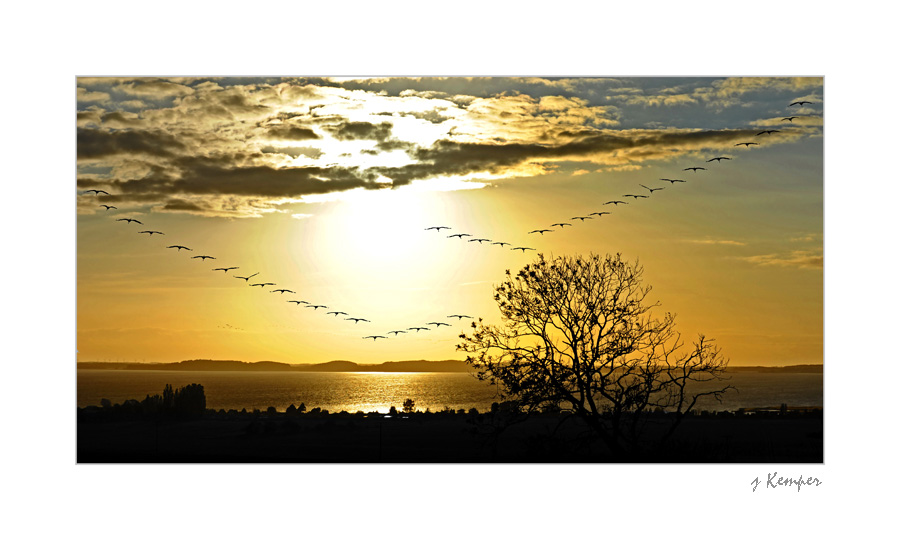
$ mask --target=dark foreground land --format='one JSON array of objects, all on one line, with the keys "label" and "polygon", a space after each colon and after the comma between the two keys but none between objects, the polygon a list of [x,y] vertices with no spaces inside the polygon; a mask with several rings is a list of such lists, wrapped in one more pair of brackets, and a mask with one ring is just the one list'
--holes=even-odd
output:
[{"label": "dark foreground land", "polygon": [[79,409],[77,427],[77,459],[79,463],[573,463],[606,462],[679,463],[823,463],[823,411],[756,414],[721,414],[688,416],[663,448],[623,458],[613,456],[575,417],[563,422],[560,414],[538,415],[504,428],[499,414],[410,413],[387,417],[375,414],[316,414],[212,412],[190,418],[127,418],[93,410]]}]

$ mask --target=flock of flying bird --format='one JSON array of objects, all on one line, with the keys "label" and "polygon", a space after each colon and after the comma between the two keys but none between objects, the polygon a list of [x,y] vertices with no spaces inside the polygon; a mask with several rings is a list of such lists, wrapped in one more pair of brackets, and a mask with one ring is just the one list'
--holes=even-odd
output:
[{"label": "flock of flying bird", "polygon": [[[415,326],[404,329],[387,332],[395,337],[403,333],[427,331],[450,325],[449,323],[438,321],[426,322],[424,326]],[[250,283],[250,279],[260,274],[258,272],[245,276],[233,275],[234,278],[243,280],[251,287],[260,287],[262,291],[267,286],[276,286],[274,282],[263,281]],[[350,317],[346,311],[335,311],[324,312],[328,315],[332,315],[336,318],[342,315],[345,316],[344,320],[351,321],[355,324],[362,322],[371,324],[371,320],[361,317]],[[296,304],[298,307],[305,304],[304,308],[312,308],[315,312],[320,308],[329,310],[329,306],[322,304],[316,304],[306,300],[299,300],[291,299],[286,302]],[[165,249],[175,249],[177,253],[183,250],[193,252],[192,248],[180,244],[167,245]],[[97,196],[111,196],[107,191],[98,189],[84,190],[83,194],[92,193]],[[213,268],[212,271],[222,271],[224,275],[233,270],[240,270],[238,266],[222,266],[224,267]],[[126,217],[114,220],[132,224],[145,225],[140,220]],[[282,297],[285,293],[296,294],[293,290],[283,288],[273,289],[268,292],[277,293]],[[166,234],[156,230],[140,230],[137,234],[160,235]],[[194,255],[191,259],[208,260],[216,260],[216,257],[208,255]],[[462,314],[447,315],[446,318],[456,318],[459,322],[464,318],[472,318],[471,316]],[[99,204],[105,211],[118,210],[116,206],[105,204]],[[382,335],[368,335],[362,339],[388,339]],[[434,324],[434,329],[428,326]]]},{"label": "flock of flying bird", "polygon": [[[393,330],[385,333],[391,334],[395,337],[413,331],[417,332],[433,330],[426,325],[434,325],[434,329],[450,325],[444,322],[432,321],[423,326],[414,326],[399,330]],[[623,194],[623,198],[631,197],[635,200],[648,198],[656,191],[664,190],[666,187],[650,187],[643,184],[638,184],[647,190],[648,194]],[[245,276],[234,275],[233,278],[243,280],[251,287],[259,287],[263,289],[267,286],[276,286],[271,282],[249,283],[250,279],[260,274],[258,272]],[[369,319],[358,317],[349,317],[347,312],[334,310],[325,313],[337,317],[343,315],[345,321],[352,321],[354,325],[360,322],[371,323]],[[581,222],[611,214],[609,211],[596,211],[583,216],[570,217],[570,221],[577,220]],[[319,308],[328,309],[326,305],[312,303],[306,300],[298,300],[292,299],[286,301],[299,306],[305,304],[304,308],[312,308],[316,312]],[[512,246],[510,242],[495,241],[485,238],[472,238],[467,241],[480,243],[489,242],[493,245]],[[661,178],[658,180],[670,183],[670,187],[677,183],[684,183],[688,180],[673,178]],[[281,288],[269,290],[270,293],[279,293],[282,297],[285,293],[296,294],[293,290]],[[89,189],[82,193],[92,193],[98,196],[102,195],[111,196],[107,191],[96,189]],[[221,271],[225,274],[232,270],[239,270],[236,266],[212,268],[212,271]],[[434,230],[438,232],[452,229],[448,226],[441,225],[428,227],[426,231]],[[167,249],[193,251],[191,248],[178,244],[166,246]],[[527,234],[541,234],[555,232],[555,229],[545,229],[534,229]],[[144,225],[141,221],[131,218],[120,218],[115,221]],[[705,161],[720,163],[724,160],[733,160],[727,156],[717,156]],[[756,134],[757,137],[781,132],[780,130],[766,129]],[[602,206],[611,205],[629,204],[628,202],[616,199],[605,202]],[[137,234],[164,235],[162,231],[150,230],[140,230]],[[749,141],[736,143],[736,147],[742,146],[746,148],[760,144],[756,142]],[[550,227],[557,227],[561,230],[573,224],[566,222],[553,223]],[[461,238],[473,236],[467,233],[453,233],[446,238]],[[214,260],[217,259],[209,255],[194,255],[191,259]],[[470,315],[454,314],[445,318],[455,318],[459,321],[465,318],[472,319]],[[519,250],[523,253],[534,248],[523,246],[510,247],[512,251]],[[361,339],[389,339],[383,335],[368,335]],[[682,170],[695,172],[702,170],[708,170],[704,167],[694,166]],[[117,207],[106,204],[99,204],[105,211],[117,210]],[[793,102],[788,106],[809,104],[813,102],[800,100]],[[792,123],[799,116],[791,116],[781,119]]]}]

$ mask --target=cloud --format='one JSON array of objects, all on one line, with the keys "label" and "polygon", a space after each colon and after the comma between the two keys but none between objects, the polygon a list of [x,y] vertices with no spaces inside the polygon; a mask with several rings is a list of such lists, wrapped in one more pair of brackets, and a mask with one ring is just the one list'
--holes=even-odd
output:
[{"label": "cloud", "polygon": [[763,266],[776,266],[806,268],[823,268],[824,258],[821,253],[810,251],[792,251],[789,255],[781,254],[772,254],[758,255],[747,257],[742,257],[739,259]]},{"label": "cloud", "polygon": [[114,156],[122,154],[133,156],[138,155],[161,157],[172,157],[178,152],[186,149],[186,145],[173,135],[160,131],[117,131],[111,132],[82,128],[78,128],[76,133],[77,147],[77,154],[79,159],[95,159]]},{"label": "cloud", "polygon": [[192,94],[196,91],[188,86],[166,81],[154,80],[144,81],[130,82],[117,85],[114,89],[129,95],[144,98],[158,100],[173,97],[178,97]]},{"label": "cloud", "polygon": [[277,127],[270,128],[264,136],[269,139],[302,141],[322,138],[311,129],[295,126],[275,126]]},{"label": "cloud", "polygon": [[697,244],[708,245],[730,245],[743,246],[747,243],[733,240],[721,239],[692,239],[688,240],[685,240],[685,242]]},{"label": "cloud", "polygon": [[388,122],[383,122],[377,125],[367,122],[342,122],[333,126],[327,126],[326,128],[336,139],[344,141],[349,140],[370,140],[383,141],[390,137],[392,128],[392,124]]},{"label": "cloud", "polygon": [[107,102],[111,99],[109,93],[98,91],[90,91],[81,87],[77,87],[76,97],[78,102]]}]

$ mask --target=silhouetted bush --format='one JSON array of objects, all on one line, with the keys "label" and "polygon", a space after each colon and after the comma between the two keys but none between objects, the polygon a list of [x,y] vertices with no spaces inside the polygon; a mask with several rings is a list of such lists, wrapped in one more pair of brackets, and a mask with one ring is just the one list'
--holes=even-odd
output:
[{"label": "silhouetted bush", "polygon": [[266,411],[267,415],[273,415],[277,414],[277,409],[273,406],[269,406]]},{"label": "silhouetted bush", "polygon": [[403,404],[403,409],[402,409],[404,413],[411,413],[415,412],[415,401],[410,398],[406,399]]}]

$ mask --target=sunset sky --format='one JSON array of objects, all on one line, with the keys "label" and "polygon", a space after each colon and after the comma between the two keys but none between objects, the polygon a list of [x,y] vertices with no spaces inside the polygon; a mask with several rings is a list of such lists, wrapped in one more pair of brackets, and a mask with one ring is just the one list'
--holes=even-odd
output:
[{"label": "sunset sky", "polygon": [[[491,286],[541,253],[547,256],[618,252],[642,264],[660,311],[676,312],[678,327],[688,340],[701,332],[716,339],[734,366],[823,362],[823,80],[819,78],[543,78],[539,77],[307,78],[82,78],[77,78],[77,360],[170,362],[198,358],[301,363],[347,360],[363,363],[419,359],[464,359],[454,348],[469,322],[447,317],[459,313],[499,323]],[[571,218],[603,211],[612,213],[583,221]],[[329,306],[314,311],[289,299]],[[194,251],[166,249],[181,244]],[[138,234],[149,229],[165,235]]]}]

